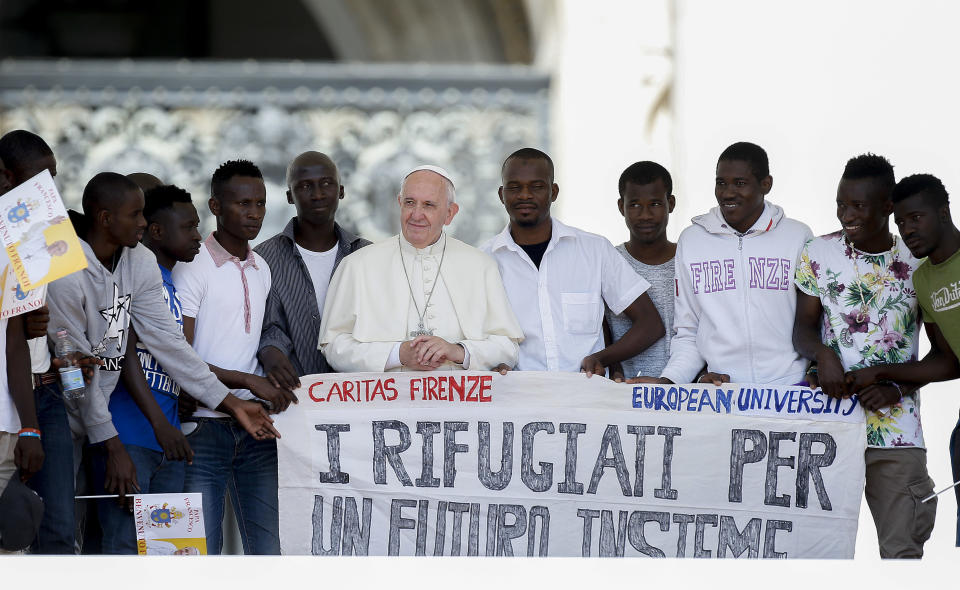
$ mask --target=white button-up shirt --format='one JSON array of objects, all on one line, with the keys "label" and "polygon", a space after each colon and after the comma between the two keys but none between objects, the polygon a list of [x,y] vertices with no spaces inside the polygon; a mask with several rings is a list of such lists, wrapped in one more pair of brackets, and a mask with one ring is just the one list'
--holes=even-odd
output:
[{"label": "white button-up shirt", "polygon": [[513,239],[508,227],[480,247],[497,261],[509,301],[526,337],[520,345],[517,370],[565,371],[579,371],[583,358],[604,348],[602,325],[605,304],[615,313],[621,313],[651,286],[636,273],[606,238],[565,225],[553,219],[551,237],[538,269],[527,254]]}]

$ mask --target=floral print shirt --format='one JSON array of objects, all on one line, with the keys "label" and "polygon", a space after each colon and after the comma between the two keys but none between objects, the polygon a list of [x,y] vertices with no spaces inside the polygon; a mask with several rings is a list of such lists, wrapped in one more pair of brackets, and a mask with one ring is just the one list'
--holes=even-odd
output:
[{"label": "floral print shirt", "polygon": [[[823,342],[837,353],[846,371],[879,364],[908,362],[916,359],[918,354],[920,317],[917,298],[912,281],[913,272],[920,263],[895,235],[891,250],[880,253],[866,253],[853,248],[839,231],[809,240],[802,252],[795,276],[796,287],[802,292],[820,299],[823,309],[821,332]],[[866,412],[867,446],[876,448],[924,446],[919,409],[919,392],[880,412]]]}]

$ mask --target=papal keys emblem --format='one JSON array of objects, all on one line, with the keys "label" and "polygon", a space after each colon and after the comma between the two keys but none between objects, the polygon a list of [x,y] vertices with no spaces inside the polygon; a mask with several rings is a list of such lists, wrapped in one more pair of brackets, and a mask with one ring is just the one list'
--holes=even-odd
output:
[{"label": "papal keys emblem", "polygon": [[30,215],[30,210],[27,204],[19,202],[9,210],[7,214],[7,217],[10,222],[14,224],[27,220]]},{"label": "papal keys emblem", "polygon": [[161,506],[153,506],[150,510],[150,520],[151,526],[160,527],[170,527],[178,520],[183,517],[183,513],[173,506],[169,506],[165,503]]}]

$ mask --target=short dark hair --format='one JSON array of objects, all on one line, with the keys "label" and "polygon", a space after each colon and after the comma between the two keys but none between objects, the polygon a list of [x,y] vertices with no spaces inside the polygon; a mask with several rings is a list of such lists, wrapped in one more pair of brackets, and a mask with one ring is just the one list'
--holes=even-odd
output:
[{"label": "short dark hair", "polygon": [[81,205],[84,215],[91,219],[99,210],[113,208],[126,191],[140,191],[139,186],[124,175],[113,172],[101,172],[93,177],[86,185],[83,192]]},{"label": "short dark hair", "polygon": [[625,192],[627,183],[631,183],[639,185],[643,185],[652,183],[659,179],[663,182],[668,195],[672,194],[672,179],[670,174],[666,168],[656,162],[648,161],[641,161],[630,165],[624,170],[619,179],[618,186],[618,190],[621,197],[623,197]]},{"label": "short dark hair", "polygon": [[843,179],[851,180],[870,179],[876,179],[884,186],[891,189],[896,183],[892,164],[885,157],[871,153],[865,153],[852,158],[847,162],[842,175]]},{"label": "short dark hair", "polygon": [[26,130],[19,129],[11,131],[0,137],[0,157],[11,172],[22,169],[27,162],[52,155],[53,152],[47,143],[38,135]]},{"label": "short dark hair", "polygon": [[947,191],[941,180],[930,174],[916,174],[902,178],[893,189],[891,197],[893,202],[896,203],[921,193],[936,207],[940,207],[949,204],[949,196]]},{"label": "short dark hair", "polygon": [[175,203],[192,203],[192,199],[190,193],[183,189],[174,185],[161,185],[149,189],[144,193],[145,199],[145,205],[143,214],[148,224],[150,224],[158,221],[158,214],[166,210],[171,210]]},{"label": "short dark hair", "polygon": [[247,160],[240,159],[227,161],[219,166],[214,173],[211,180],[211,196],[219,201],[224,186],[231,178],[239,176],[263,179],[262,173],[256,165]]},{"label": "short dark hair", "polygon": [[501,175],[502,175],[508,161],[515,159],[526,160],[540,159],[546,161],[548,168],[551,183],[553,182],[555,173],[554,170],[554,164],[549,155],[542,151],[535,148],[525,147],[517,150],[510,154],[504,161],[501,168]]},{"label": "short dark hair", "polygon": [[152,174],[143,172],[136,172],[125,175],[139,185],[142,190],[146,191],[150,189],[164,184],[165,183]]},{"label": "short dark hair", "polygon": [[747,142],[737,142],[727,147],[721,154],[717,161],[743,161],[748,163],[754,176],[759,181],[769,176],[769,162],[767,154],[763,148],[753,143]]}]

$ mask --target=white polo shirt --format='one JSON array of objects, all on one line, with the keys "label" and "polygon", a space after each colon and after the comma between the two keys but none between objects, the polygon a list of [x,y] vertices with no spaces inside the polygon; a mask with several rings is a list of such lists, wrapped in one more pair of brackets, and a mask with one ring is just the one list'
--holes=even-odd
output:
[{"label": "white polo shirt", "polygon": [[[267,296],[271,285],[270,269],[262,257],[248,249],[247,258],[242,261],[226,252],[211,233],[201,246],[200,251],[192,262],[175,264],[172,272],[174,283],[181,301],[183,315],[195,318],[193,347],[204,361],[221,368],[262,375],[257,356]],[[194,415],[202,417],[223,417],[227,415],[200,407]],[[231,393],[242,399],[255,399],[248,389],[232,389]]]},{"label": "white polo shirt", "polygon": [[604,348],[602,325],[605,304],[615,313],[621,313],[651,286],[635,272],[606,238],[565,225],[553,218],[551,237],[538,269],[523,249],[513,241],[508,226],[499,234],[484,244],[481,249],[497,261],[509,300],[526,338],[521,342],[517,370],[579,371],[583,358]]}]

